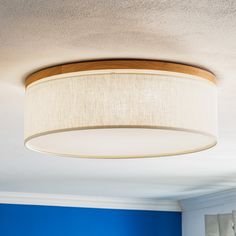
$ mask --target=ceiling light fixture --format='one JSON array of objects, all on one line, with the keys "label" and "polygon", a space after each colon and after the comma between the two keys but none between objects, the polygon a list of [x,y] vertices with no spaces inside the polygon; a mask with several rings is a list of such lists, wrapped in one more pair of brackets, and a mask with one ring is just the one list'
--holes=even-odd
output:
[{"label": "ceiling light fixture", "polygon": [[169,62],[148,60],[105,60],[97,61],[81,62],[61,65],[40,70],[28,76],[25,82],[26,90],[25,125],[25,145],[30,149],[51,154],[76,157],[110,158],[153,157],[175,155],[195,152],[209,148],[215,145],[217,140],[217,95],[215,77],[211,72],[192,66]]}]

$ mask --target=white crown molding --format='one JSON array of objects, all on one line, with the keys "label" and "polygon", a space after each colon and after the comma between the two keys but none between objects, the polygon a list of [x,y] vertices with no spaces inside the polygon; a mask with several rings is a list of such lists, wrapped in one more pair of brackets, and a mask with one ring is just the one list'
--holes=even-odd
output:
[{"label": "white crown molding", "polygon": [[91,208],[119,209],[142,210],[167,211],[181,211],[178,201],[173,201],[153,200],[147,199],[125,198],[102,197],[96,196],[89,196],[67,195],[54,194],[34,193],[10,192],[0,192],[0,203],[11,204],[39,205],[54,206],[82,207]]},{"label": "white crown molding", "polygon": [[229,205],[234,204],[236,205],[236,189],[230,189],[232,190],[228,190],[212,194],[204,195],[199,197],[182,200],[180,201],[180,205],[182,209],[182,211],[186,212],[187,211],[193,211],[202,209],[207,208],[218,206],[226,205],[231,204]]}]

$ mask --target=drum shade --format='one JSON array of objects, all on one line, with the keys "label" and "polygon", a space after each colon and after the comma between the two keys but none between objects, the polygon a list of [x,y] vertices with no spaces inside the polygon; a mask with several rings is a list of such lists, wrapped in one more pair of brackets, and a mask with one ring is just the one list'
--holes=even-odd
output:
[{"label": "drum shade", "polygon": [[81,62],[57,66],[39,71],[29,76],[26,81],[25,128],[25,145],[30,149],[51,154],[76,157],[109,158],[154,157],[183,154],[200,151],[215,146],[217,139],[217,92],[214,75],[208,71],[190,66],[169,62],[138,60],[111,60],[105,61]]}]

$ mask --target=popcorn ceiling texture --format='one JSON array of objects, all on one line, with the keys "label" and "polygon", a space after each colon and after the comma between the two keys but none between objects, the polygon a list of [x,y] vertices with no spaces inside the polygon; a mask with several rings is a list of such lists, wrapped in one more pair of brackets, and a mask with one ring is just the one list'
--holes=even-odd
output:
[{"label": "popcorn ceiling texture", "polygon": [[[38,1],[34,0],[28,1],[11,0],[13,1],[0,1],[0,26],[2,30],[0,38],[0,48],[1,58],[0,65],[7,81],[12,74],[18,77],[14,79],[19,82],[19,76],[23,81],[23,76],[31,71],[42,67],[59,63],[80,60],[108,58],[141,58],[175,60],[181,62],[193,64],[209,68],[222,78],[224,77],[224,71],[234,70],[235,64],[235,54],[231,51],[235,46],[236,36],[234,32],[236,26],[235,13],[236,1],[208,0],[189,1],[175,0],[158,1],[154,0],[134,0],[124,1],[98,0]],[[11,70],[14,65],[15,71]]]},{"label": "popcorn ceiling texture", "polygon": [[[47,1],[31,0],[0,0],[0,69],[1,73],[0,86],[0,128],[1,132],[0,141],[1,145],[0,154],[0,191],[15,191],[117,196],[179,199],[229,188],[236,187],[236,167],[235,163],[236,149],[235,141],[236,137],[236,77],[236,1],[224,0],[131,0],[127,1],[123,0],[51,0]],[[219,121],[219,144],[214,148],[208,151],[184,157],[139,160],[134,162],[130,161],[105,161],[74,160],[63,158],[51,158],[27,151],[23,147],[24,78],[28,74],[37,69],[47,66],[73,61],[105,58],[141,58],[169,60],[186,63],[208,68],[216,74],[218,79]]]}]

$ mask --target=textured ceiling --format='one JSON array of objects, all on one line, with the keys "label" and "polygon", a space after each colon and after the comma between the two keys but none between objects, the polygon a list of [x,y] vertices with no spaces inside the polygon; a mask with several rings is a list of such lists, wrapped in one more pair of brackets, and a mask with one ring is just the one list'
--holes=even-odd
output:
[{"label": "textured ceiling", "polygon": [[[41,1],[35,0],[22,1],[16,0],[6,1],[0,0],[0,70],[1,74],[0,85],[0,191],[51,193],[147,198],[180,199],[203,194],[236,187],[236,42],[236,1],[222,0],[192,0],[187,1],[177,0],[123,0],[119,1],[113,0],[66,0]],[[219,144],[211,150],[185,156],[131,160],[93,160],[49,157],[26,150],[23,145],[24,77],[29,73],[39,68],[60,63],[82,60],[107,58],[142,58],[172,60],[208,68],[218,76],[219,98]]]}]

